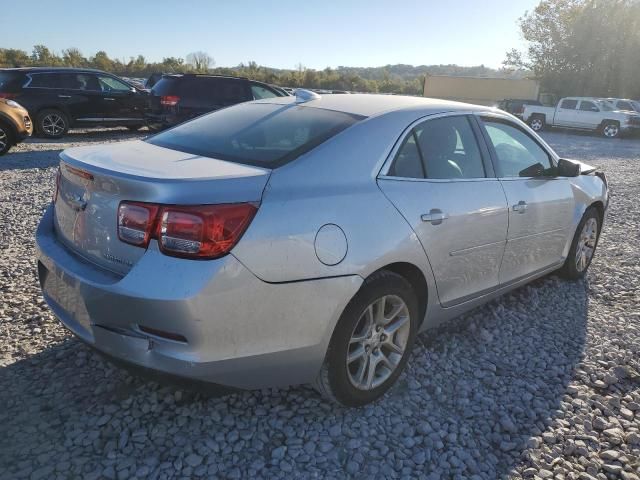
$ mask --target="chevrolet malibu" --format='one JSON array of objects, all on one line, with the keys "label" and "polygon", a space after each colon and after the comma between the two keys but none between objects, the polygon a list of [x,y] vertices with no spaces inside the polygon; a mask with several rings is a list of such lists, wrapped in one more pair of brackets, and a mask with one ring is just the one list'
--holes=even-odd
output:
[{"label": "chevrolet malibu", "polygon": [[148,370],[244,389],[311,383],[326,397],[349,406],[363,405],[381,396],[396,380],[408,360],[417,333],[440,324],[536,278],[556,271],[570,280],[582,277],[592,261],[608,203],[606,176],[588,165],[561,158],[521,121],[505,113],[483,107],[422,98],[364,95],[320,95],[300,90],[296,96],[250,102],[211,113],[144,140],[70,149],[62,152],[53,201],[37,229],[39,277],[45,299],[61,322],[80,339],[108,356]]}]

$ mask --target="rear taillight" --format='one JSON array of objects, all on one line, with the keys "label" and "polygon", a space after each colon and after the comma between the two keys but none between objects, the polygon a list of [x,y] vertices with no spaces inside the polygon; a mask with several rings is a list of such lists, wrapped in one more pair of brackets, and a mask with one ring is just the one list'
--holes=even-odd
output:
[{"label": "rear taillight", "polygon": [[5,99],[12,99],[17,97],[19,95],[16,93],[14,93],[0,92],[0,98]]},{"label": "rear taillight", "polygon": [[135,202],[122,202],[119,207],[118,216],[118,233],[121,241],[146,248],[151,238],[157,239],[161,251],[168,255],[189,258],[211,259],[226,255],[239,240],[256,213],[257,207],[251,203],[187,206],[166,206]]},{"label": "rear taillight", "polygon": [[177,105],[181,97],[177,96],[162,96],[161,95],[160,100],[161,105],[166,106],[173,106]]},{"label": "rear taillight", "polygon": [[120,240],[127,243],[138,246],[147,247],[155,226],[158,212],[159,206],[145,203],[123,202],[119,205],[118,214],[118,235]]}]

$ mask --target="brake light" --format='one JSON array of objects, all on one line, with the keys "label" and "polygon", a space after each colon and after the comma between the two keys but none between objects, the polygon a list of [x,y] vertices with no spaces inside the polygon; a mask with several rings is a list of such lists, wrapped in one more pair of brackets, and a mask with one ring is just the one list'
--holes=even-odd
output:
[{"label": "brake light", "polygon": [[251,203],[187,206],[166,206],[135,202],[121,202],[118,212],[118,234],[121,241],[134,245],[146,248],[151,238],[157,238],[160,249],[164,254],[186,258],[211,259],[225,255],[235,246],[252,220],[257,210],[257,206]]},{"label": "brake light", "polygon": [[16,93],[14,93],[0,92],[0,98],[5,99],[12,99],[17,97],[19,95]]},{"label": "brake light", "polygon": [[179,96],[161,96],[160,101],[161,105],[166,106],[175,106],[179,102],[180,98]]}]

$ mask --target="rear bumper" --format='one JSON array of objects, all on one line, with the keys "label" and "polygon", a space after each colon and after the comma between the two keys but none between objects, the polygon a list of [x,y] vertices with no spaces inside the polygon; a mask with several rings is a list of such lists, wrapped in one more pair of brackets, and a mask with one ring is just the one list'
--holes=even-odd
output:
[{"label": "rear bumper", "polygon": [[[131,364],[167,374],[239,388],[257,388],[307,383],[314,379],[321,366],[334,326],[347,303],[363,282],[359,276],[353,276],[280,284],[265,283],[256,277],[231,255],[212,261],[191,261],[164,256],[154,244],[124,277],[112,274],[77,256],[57,241],[53,229],[53,209],[49,207],[38,228],[36,235],[39,275],[44,297],[56,316],[71,332],[101,352]],[[145,333],[140,329],[150,329],[182,335],[186,341],[176,341]]]}]

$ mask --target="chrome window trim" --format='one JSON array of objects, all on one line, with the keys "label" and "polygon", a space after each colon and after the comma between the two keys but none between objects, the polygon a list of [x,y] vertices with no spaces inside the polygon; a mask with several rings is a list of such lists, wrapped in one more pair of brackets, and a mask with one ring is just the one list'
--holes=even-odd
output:
[{"label": "chrome window trim", "polygon": [[[389,171],[396,157],[398,152],[402,146],[406,137],[410,135],[414,127],[427,121],[454,116],[469,116],[478,113],[476,110],[458,110],[425,115],[415,120],[406,127],[393,146],[376,178],[406,181],[434,182],[439,183],[448,183],[466,181],[477,181],[496,180],[496,177],[461,178],[445,179],[413,178],[389,175]],[[481,143],[485,140],[482,138],[475,138],[482,158],[484,155]],[[470,126],[473,132],[473,125]],[[476,132],[474,131],[474,137]]]},{"label": "chrome window trim", "polygon": [[[30,84],[33,80],[32,75],[39,75],[57,73],[71,73],[69,72],[34,72],[25,74],[27,78],[26,82],[21,88],[37,89],[56,90],[60,90],[80,92],[86,92],[101,93],[101,94],[108,93],[103,90],[87,89],[68,88],[62,87],[31,87]],[[74,72],[77,74],[81,74],[94,75],[99,82],[98,73],[88,72]],[[128,85],[127,83],[117,78],[110,75],[100,74],[103,76],[107,76]],[[108,92],[111,93],[115,93],[126,92],[123,90],[119,90],[114,92]]]}]

